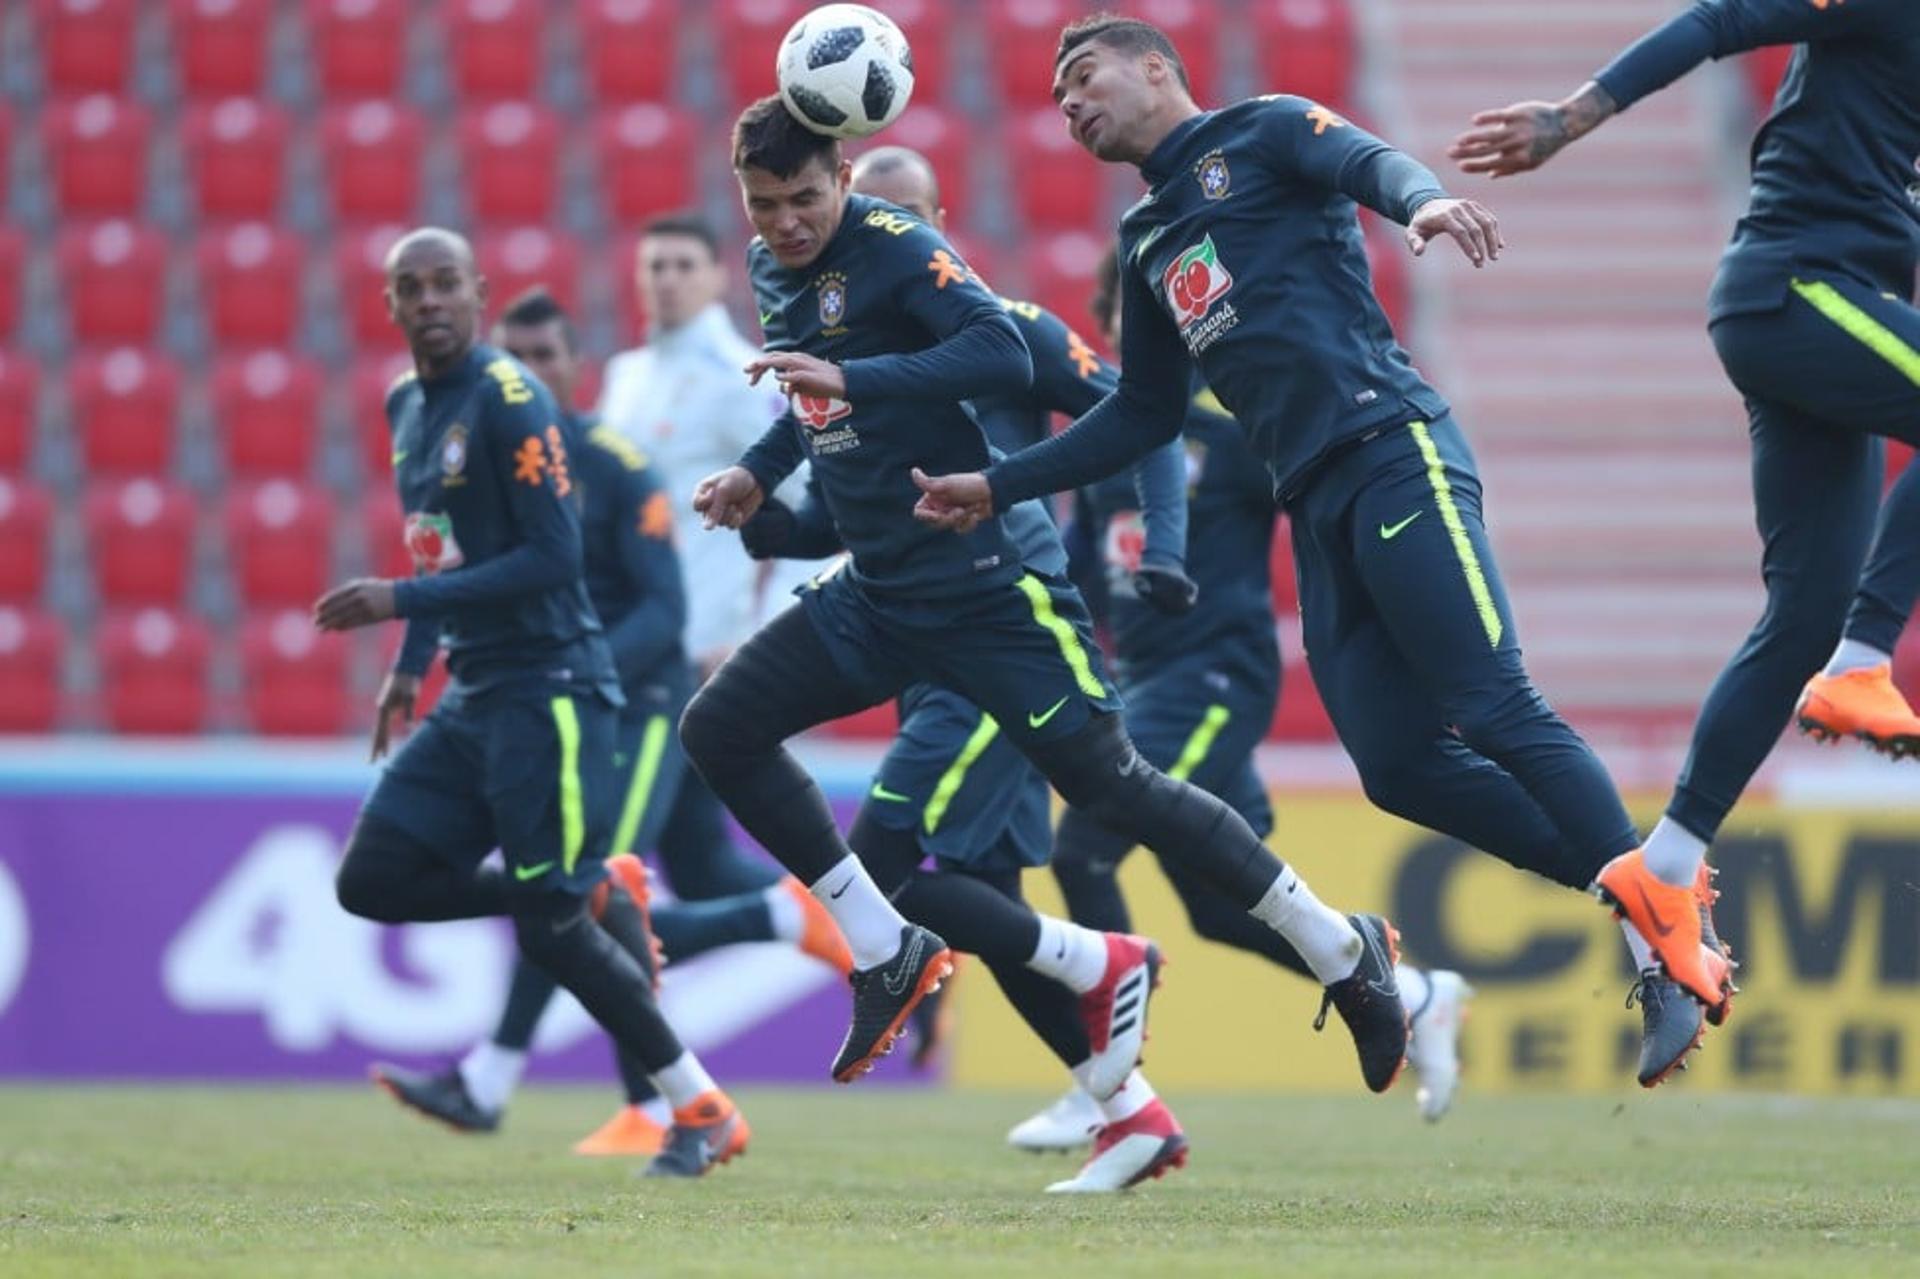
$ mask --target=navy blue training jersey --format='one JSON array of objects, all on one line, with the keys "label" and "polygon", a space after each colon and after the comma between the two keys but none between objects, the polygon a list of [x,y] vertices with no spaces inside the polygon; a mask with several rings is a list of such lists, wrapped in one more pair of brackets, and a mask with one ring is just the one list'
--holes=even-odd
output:
[{"label": "navy blue training jersey", "polygon": [[671,497],[645,453],[624,436],[591,415],[574,414],[570,423],[577,438],[573,479],[583,498],[582,527],[586,584],[591,602],[603,625],[621,683],[630,695],[638,686],[681,675],[686,663],[682,640],[687,613],[683,575],[675,544]]},{"label": "navy blue training jersey", "polygon": [[1446,193],[1430,170],[1332,112],[1300,97],[1275,95],[1196,115],[1176,127],[1140,166],[1152,189],[1122,220],[1122,374],[1117,392],[1070,430],[995,467],[990,475],[997,506],[1093,481],[1179,431],[1194,365],[1250,438],[1282,498],[1294,495],[1329,452],[1375,428],[1445,414],[1446,402],[1422,378],[1396,340],[1374,292],[1356,211],[1360,203],[1403,225],[1421,205]]},{"label": "navy blue training jersey", "polygon": [[1752,145],[1752,185],[1749,205],[1721,262],[1710,300],[1711,318],[1781,307],[1795,273],[1837,276],[1904,299],[1912,299],[1920,240],[1920,4],[1913,0],[1711,0],[1694,6],[1632,46],[1594,77],[1622,110],[1703,62],[1768,45],[1799,43],[1772,108]]},{"label": "navy blue training jersey", "polygon": [[853,579],[875,596],[909,599],[949,598],[1011,583],[1022,573],[1020,554],[1000,519],[961,536],[918,522],[911,513],[920,495],[909,474],[915,465],[934,475],[984,469],[989,459],[986,435],[965,402],[976,397],[1025,392],[1032,380],[1031,362],[1019,332],[999,300],[933,228],[896,206],[858,194],[848,197],[841,224],[816,261],[801,270],[784,269],[758,237],[748,247],[749,272],[769,350],[801,350],[839,364],[846,380],[845,399],[794,395],[791,410],[740,460],[769,493],[805,457],[852,561]]},{"label": "navy blue training jersey", "polygon": [[1116,387],[1119,372],[1056,314],[1032,302],[1001,298],[1027,346],[1033,363],[1033,384],[1028,392],[977,397],[971,404],[992,445],[1009,455],[1051,436],[1053,414],[1060,413],[1077,419]]},{"label": "navy blue training jersey", "polygon": [[1193,610],[1175,617],[1140,600],[1131,585],[1144,547],[1144,531],[1133,484],[1124,477],[1109,478],[1088,490],[1083,509],[1093,518],[1092,541],[1100,547],[1108,583],[1108,618],[1121,677],[1134,682],[1175,662],[1191,658],[1230,666],[1278,681],[1279,656],[1273,618],[1270,565],[1273,530],[1279,513],[1263,466],[1248,444],[1244,432],[1204,385],[1196,381],[1181,434],[1188,478],[1189,532],[1186,572],[1200,587]]},{"label": "navy blue training jersey", "polygon": [[405,522],[406,543],[418,575],[395,585],[396,614],[412,621],[398,670],[419,675],[431,661],[435,635],[447,647],[450,672],[458,683],[474,692],[516,681],[540,679],[595,686],[620,700],[612,660],[583,578],[581,522],[572,473],[574,457],[560,411],[543,385],[515,360],[489,345],[477,344],[451,370],[429,381],[407,374],[389,392],[385,407],[392,434],[394,471]]}]

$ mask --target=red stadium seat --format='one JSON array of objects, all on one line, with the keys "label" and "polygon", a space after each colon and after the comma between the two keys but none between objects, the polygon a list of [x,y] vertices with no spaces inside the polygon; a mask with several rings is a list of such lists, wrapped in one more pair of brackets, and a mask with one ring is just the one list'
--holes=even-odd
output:
[{"label": "red stadium seat", "polygon": [[921,153],[933,167],[941,188],[941,198],[950,222],[962,220],[969,205],[971,152],[964,121],[954,113],[938,106],[916,100],[898,120],[873,141],[873,146],[904,146]]},{"label": "red stadium seat", "polygon": [[[0,343],[7,341],[12,335],[18,316],[21,280],[25,258],[25,237],[11,226],[0,225]],[[0,156],[0,164],[4,164],[4,156]],[[0,199],[4,199],[4,193],[0,191]]]},{"label": "red stadium seat", "polygon": [[0,102],[0,208],[5,208],[8,192],[8,181],[11,170],[11,162],[14,120],[12,110],[5,102]]},{"label": "red stadium seat", "polygon": [[182,86],[189,95],[212,96],[259,93],[265,77],[273,0],[173,0],[171,18],[172,45]]},{"label": "red stadium seat", "polygon": [[365,570],[375,576],[392,579],[411,577],[415,569],[405,543],[404,530],[405,524],[396,493],[389,482],[384,487],[371,484],[361,504],[360,518],[367,553]]},{"label": "red stadium seat", "polygon": [[53,172],[55,196],[61,213],[70,216],[112,216],[137,214],[144,200],[151,124],[147,111],[134,102],[103,94],[95,94],[48,108],[43,119],[43,146]]},{"label": "red stadium seat", "polygon": [[1061,28],[1086,12],[1085,7],[1067,0],[991,0],[987,7],[987,36],[991,64],[1008,111],[1017,114],[1025,109],[1051,108],[1054,56]]},{"label": "red stadium seat", "polygon": [[157,232],[125,221],[113,221],[66,231],[59,239],[58,255],[72,336],[82,343],[126,342],[145,343],[152,342],[161,316],[166,273],[166,242]]},{"label": "red stadium seat", "polygon": [[88,489],[83,506],[96,590],[109,605],[150,603],[176,605],[185,597],[192,560],[196,508],[193,496],[182,488],[149,478],[97,482]]},{"label": "red stadium seat", "polygon": [[59,713],[62,662],[67,648],[65,628],[56,616],[36,610],[0,605],[0,733],[46,733],[54,729]]},{"label": "red stadium seat", "polygon": [[286,114],[269,103],[249,98],[237,97],[195,106],[187,113],[184,133],[187,164],[200,216],[207,219],[273,219],[278,211],[289,132]]},{"label": "red stadium seat", "polygon": [[282,478],[231,490],[226,503],[226,536],[238,596],[248,605],[309,605],[326,591],[331,576],[332,504],[324,491]]},{"label": "red stadium seat", "polygon": [[441,28],[448,43],[450,67],[457,92],[468,99],[508,98],[525,100],[538,94],[544,35],[553,13],[541,0],[452,0],[441,8]]},{"label": "red stadium seat", "polygon": [[243,356],[225,356],[216,364],[211,383],[216,429],[229,475],[250,477],[270,476],[305,477],[311,470],[319,442],[318,411],[324,373],[313,360],[270,350]]},{"label": "red stadium seat", "polygon": [[553,113],[536,104],[514,101],[471,110],[463,116],[460,127],[463,169],[470,213],[481,222],[512,223],[546,222],[550,218],[559,188],[560,131]]},{"label": "red stadium seat", "polygon": [[571,238],[540,226],[527,226],[498,231],[482,236],[476,249],[480,267],[489,284],[489,295],[497,309],[535,285],[544,286],[562,306],[571,312],[577,310],[580,250]]},{"label": "red stadium seat", "polygon": [[317,631],[306,609],[293,608],[251,615],[243,624],[240,637],[243,698],[249,723],[255,732],[273,736],[314,736],[338,734],[348,726],[351,704],[348,682],[350,647],[347,635]]},{"label": "red stadium seat", "polygon": [[52,514],[52,500],[46,492],[35,486],[0,475],[0,600],[31,602],[39,598],[45,580],[49,534]]},{"label": "red stadium seat", "polygon": [[411,220],[417,207],[423,154],[424,126],[418,114],[404,105],[380,100],[369,100],[328,109],[322,127],[334,216],[346,222],[400,222]]},{"label": "red stadium seat", "polygon": [[305,246],[299,239],[262,222],[248,222],[224,231],[209,232],[201,237],[197,255],[203,314],[217,346],[252,345],[286,346],[292,343],[299,319]]},{"label": "red stadium seat", "polygon": [[335,252],[335,269],[339,311],[345,316],[352,341],[360,346],[391,349],[403,341],[391,318],[384,296],[385,283],[384,258],[406,229],[398,224],[379,225],[339,239]]},{"label": "red stadium seat", "polygon": [[741,105],[777,91],[775,68],[780,44],[792,24],[813,6],[803,0],[723,0],[714,6],[718,20],[716,46],[724,63],[723,74],[734,105]]},{"label": "red stadium seat", "polygon": [[74,360],[68,369],[68,394],[72,420],[79,434],[84,462],[90,474],[160,474],[172,467],[180,393],[180,372],[166,356],[134,347],[121,347]]},{"label": "red stadium seat", "polygon": [[631,226],[661,212],[687,207],[695,201],[697,172],[694,157],[695,130],[687,118],[673,109],[657,104],[645,103],[602,111],[596,128],[600,183],[608,219],[618,225]]},{"label": "red stadium seat", "polygon": [[1260,91],[1293,94],[1343,109],[1350,103],[1356,63],[1356,40],[1352,15],[1345,0],[1256,0],[1252,13],[1257,47],[1260,51]]},{"label": "red stadium seat", "polygon": [[372,489],[392,494],[391,466],[392,436],[384,414],[385,399],[398,378],[413,369],[410,356],[402,352],[382,357],[365,358],[357,362],[352,375],[352,394],[355,435],[365,470],[365,483]]},{"label": "red stadium seat", "polygon": [[139,6],[136,0],[39,0],[37,17],[44,83],[50,93],[120,92],[127,86]]},{"label": "red stadium seat", "polygon": [[1127,7],[1127,15],[1151,23],[1165,33],[1178,51],[1187,70],[1194,97],[1204,106],[1218,105],[1213,98],[1218,85],[1220,36],[1217,0],[1134,0]]},{"label": "red stadium seat", "polygon": [[321,93],[327,97],[388,97],[397,94],[406,53],[409,0],[308,0],[308,21],[317,58],[317,71]]},{"label": "red stadium seat", "polygon": [[181,735],[199,733],[206,727],[209,705],[207,679],[211,642],[206,626],[194,617],[160,608],[147,608],[110,617],[100,626],[97,642],[107,724],[117,733]]},{"label": "red stadium seat", "polygon": [[586,55],[588,77],[597,101],[607,106],[639,100],[658,100],[670,97],[680,13],[679,0],[582,0],[578,15],[581,44]]},{"label": "red stadium seat", "polygon": [[1754,108],[1757,113],[1763,114],[1770,110],[1795,49],[1793,45],[1766,46],[1743,56],[1741,62]]},{"label": "red stadium seat", "polygon": [[926,104],[938,103],[948,91],[952,10],[947,0],[874,0],[871,6],[883,12],[899,26],[907,37],[912,54],[915,81],[914,101]]},{"label": "red stadium seat", "polygon": [[1029,227],[1038,230],[1078,228],[1098,223],[1106,201],[1106,177],[1101,165],[1069,136],[1064,116],[1050,106],[1014,116],[1008,122],[1006,139],[1010,165],[1015,177],[1014,199]]},{"label": "red stadium seat", "polygon": [[1098,265],[1111,243],[1108,238],[1088,232],[1076,231],[1056,234],[1040,240],[1030,248],[1027,257],[1028,299],[1052,311],[1072,327],[1084,333],[1099,346],[1104,347],[1103,335],[1094,335],[1088,308],[1094,291]]},{"label": "red stadium seat", "polygon": [[23,472],[29,467],[36,430],[41,376],[39,366],[29,355],[0,348],[0,472]]}]

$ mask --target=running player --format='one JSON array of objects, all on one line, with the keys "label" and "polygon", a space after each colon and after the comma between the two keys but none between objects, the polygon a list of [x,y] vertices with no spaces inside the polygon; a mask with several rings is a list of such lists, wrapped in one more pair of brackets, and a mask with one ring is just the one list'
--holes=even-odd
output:
[{"label": "running player", "polygon": [[[782,744],[792,733],[876,703],[921,680],[948,686],[988,713],[1068,800],[1156,845],[1195,860],[1242,907],[1288,936],[1319,977],[1354,1035],[1369,1088],[1386,1089],[1405,1060],[1406,1018],[1392,974],[1392,931],[1378,916],[1345,917],[1326,907],[1217,799],[1152,770],[1132,751],[1076,590],[1028,568],[1006,525],[997,517],[960,536],[928,528],[913,519],[914,474],[985,465],[988,445],[963,401],[1025,389],[1033,376],[1029,355],[1008,313],[936,231],[900,209],[849,192],[851,172],[834,141],[809,133],[771,96],[748,107],[734,127],[734,166],[757,237],[749,265],[770,351],[747,367],[754,378],[773,372],[795,409],[735,466],[702,482],[694,502],[711,526],[739,527],[803,457],[810,460],[849,561],[735,653],[691,703],[681,729],[690,758],[746,828],[824,901],[853,949],[854,1021],[833,1073],[850,1081],[887,1047],[910,1011],[951,964],[940,936],[903,919],[841,837],[817,788]],[[1057,978],[1102,962],[1089,939],[1054,950],[1045,927],[1028,965]]]},{"label": "running player", "polygon": [[[1404,225],[1414,253],[1449,236],[1480,267],[1502,248],[1496,219],[1476,202],[1449,198],[1432,172],[1321,106],[1280,94],[1205,113],[1193,102],[1177,50],[1148,23],[1100,15],[1069,25],[1058,44],[1054,90],[1073,137],[1103,161],[1137,165],[1152,189],[1122,220],[1123,371],[1118,391],[1064,433],[984,470],[923,482],[922,519],[962,531],[1017,501],[1098,481],[1180,431],[1195,364],[1270,470],[1275,494],[1291,515],[1309,664],[1334,724],[1376,805],[1585,892],[1605,864],[1638,844],[1635,829],[1598,759],[1530,684],[1484,528],[1476,467],[1461,428],[1397,343],[1373,292],[1355,210],[1361,203]],[[1725,959],[1699,945],[1675,977],[1715,1006],[1727,999]],[[1669,1069],[1699,1038],[1698,1015],[1662,1023],[1648,1039]],[[1627,941],[1644,957],[1648,944],[1629,926]]]},{"label": "running player", "polygon": [[[408,580],[357,579],[318,600],[314,619],[322,630],[343,631],[403,617],[409,624],[400,657],[379,695],[373,755],[384,755],[393,717],[410,718],[421,674],[443,642],[454,681],[381,775],[351,832],[338,875],[338,900],[355,915],[393,924],[508,914],[523,954],[568,987],[673,1105],[673,1127],[648,1173],[696,1177],[744,1149],[749,1134],[742,1116],[668,1027],[653,999],[644,935],[616,943],[589,914],[589,897],[603,880],[614,811],[611,768],[622,696],[610,651],[586,593],[572,461],[554,400],[522,365],[476,338],[486,292],[467,241],[452,232],[427,227],[402,236],[386,258],[387,302],[417,367],[390,390],[386,405],[407,542],[420,575]],[[497,846],[505,858],[498,870],[480,863]]]},{"label": "running player", "polygon": [[1920,722],[1891,681],[1891,655],[1920,590],[1920,467],[1910,463],[1881,508],[1882,435],[1920,445],[1920,312],[1912,305],[1920,231],[1920,6],[1908,0],[1719,0],[1694,5],[1624,51],[1572,96],[1558,103],[1524,102],[1481,113],[1449,151],[1464,171],[1501,177],[1532,170],[1618,113],[1704,62],[1767,45],[1798,43],[1771,113],[1753,142],[1750,203],[1722,257],[1708,304],[1708,332],[1749,413],[1756,515],[1764,546],[1765,613],[1706,697],[1674,796],[1641,852],[1623,857],[1602,877],[1619,908],[1644,931],[1674,974],[1698,938],[1687,894],[1711,896],[1705,850],[1790,720],[1819,737],[1854,736],[1895,757],[1920,752]]}]

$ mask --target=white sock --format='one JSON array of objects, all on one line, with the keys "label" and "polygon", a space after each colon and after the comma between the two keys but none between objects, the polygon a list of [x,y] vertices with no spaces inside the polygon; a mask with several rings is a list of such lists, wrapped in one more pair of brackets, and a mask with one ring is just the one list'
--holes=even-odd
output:
[{"label": "white sock", "polygon": [[805,918],[802,906],[787,886],[788,881],[783,880],[764,889],[762,895],[767,907],[773,936],[777,940],[789,943],[798,943],[804,934]]},{"label": "white sock", "polygon": [[1627,919],[1621,919],[1621,927],[1637,973],[1644,973],[1656,967],[1651,946],[1638,930]]},{"label": "white sock", "polygon": [[1084,994],[1099,984],[1105,974],[1107,962],[1107,948],[1105,935],[1061,919],[1039,914],[1040,935],[1035,954],[1026,962],[1029,968],[1062,983],[1078,994]]},{"label": "white sock", "polygon": [[672,1119],[672,1108],[664,1097],[656,1096],[638,1107],[649,1119],[662,1126],[670,1126]]},{"label": "white sock", "polygon": [[1891,663],[1891,655],[1870,645],[1843,637],[1823,670],[1823,674],[1830,676],[1840,675],[1852,670],[1867,668]]},{"label": "white sock", "polygon": [[476,1105],[487,1111],[500,1111],[510,1099],[523,1073],[527,1057],[526,1051],[504,1047],[489,1040],[476,1045],[459,1063],[458,1071],[469,1095]]},{"label": "white sock", "polygon": [[1402,1002],[1411,1019],[1426,1008],[1430,995],[1430,985],[1426,973],[1403,962],[1395,966],[1396,981],[1401,993]]},{"label": "white sock", "polygon": [[681,1056],[652,1076],[653,1082],[673,1109],[678,1110],[691,1104],[704,1094],[717,1088],[714,1081],[691,1051],[683,1051]]},{"label": "white sock", "polygon": [[1287,866],[1249,913],[1281,934],[1300,954],[1321,984],[1331,984],[1356,972],[1366,944],[1348,919],[1320,902],[1292,868]]},{"label": "white sock", "polygon": [[1707,848],[1706,843],[1667,817],[1661,817],[1643,845],[1643,858],[1649,870],[1662,882],[1677,887],[1692,887]]},{"label": "white sock", "polygon": [[[1121,1122],[1132,1117],[1156,1099],[1157,1095],[1142,1073],[1136,1069],[1128,1077],[1121,1089],[1108,1098],[1094,1101],[1104,1121],[1109,1124]],[[1089,1069],[1089,1063],[1084,1063],[1071,1072],[1081,1084],[1082,1093],[1086,1092],[1084,1074]]]},{"label": "white sock", "polygon": [[857,968],[866,969],[881,965],[898,953],[901,945],[901,932],[908,924],[881,892],[857,857],[850,853],[810,887],[812,894],[829,911],[845,936]]}]

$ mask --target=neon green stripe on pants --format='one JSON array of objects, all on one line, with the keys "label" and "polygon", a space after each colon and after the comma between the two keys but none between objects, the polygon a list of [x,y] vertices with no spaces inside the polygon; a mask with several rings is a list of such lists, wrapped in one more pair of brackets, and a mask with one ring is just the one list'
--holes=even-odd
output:
[{"label": "neon green stripe on pants", "polygon": [[1219,734],[1231,718],[1230,709],[1223,704],[1209,705],[1200,723],[1188,739],[1168,775],[1175,780],[1186,781],[1207,756]]},{"label": "neon green stripe on pants", "polygon": [[1821,281],[1805,282],[1796,279],[1790,284],[1793,290],[1823,315],[1884,359],[1916,384],[1920,386],[1920,353],[1872,316],[1849,300],[1831,285]]},{"label": "neon green stripe on pants", "polygon": [[967,772],[987,748],[998,733],[998,724],[991,716],[982,714],[981,719],[960,752],[940,777],[923,813],[923,827],[927,835],[935,833],[954,797],[963,784]]},{"label": "neon green stripe on pants", "polygon": [[1410,428],[1425,464],[1436,505],[1466,579],[1468,588],[1491,647],[1498,647],[1504,632],[1504,624],[1494,601],[1481,564],[1454,499],[1444,466],[1425,422],[1412,422]]},{"label": "neon green stripe on pants", "polygon": [[1037,622],[1054,636],[1080,690],[1092,698],[1103,699],[1107,697],[1107,689],[1093,672],[1089,657],[1072,625],[1057,614],[1045,584],[1031,574],[1025,574],[1015,583],[1029,601]]},{"label": "neon green stripe on pants", "polygon": [[670,729],[669,716],[655,716],[649,718],[644,731],[639,755],[617,828],[609,852],[614,854],[626,852],[639,853],[643,851],[632,846],[647,811]]},{"label": "neon green stripe on pants", "polygon": [[572,874],[584,844],[584,800],[579,768],[580,730],[576,710],[571,697],[555,697],[550,702],[561,750],[560,773],[560,800],[563,840],[562,861],[564,872]]}]

